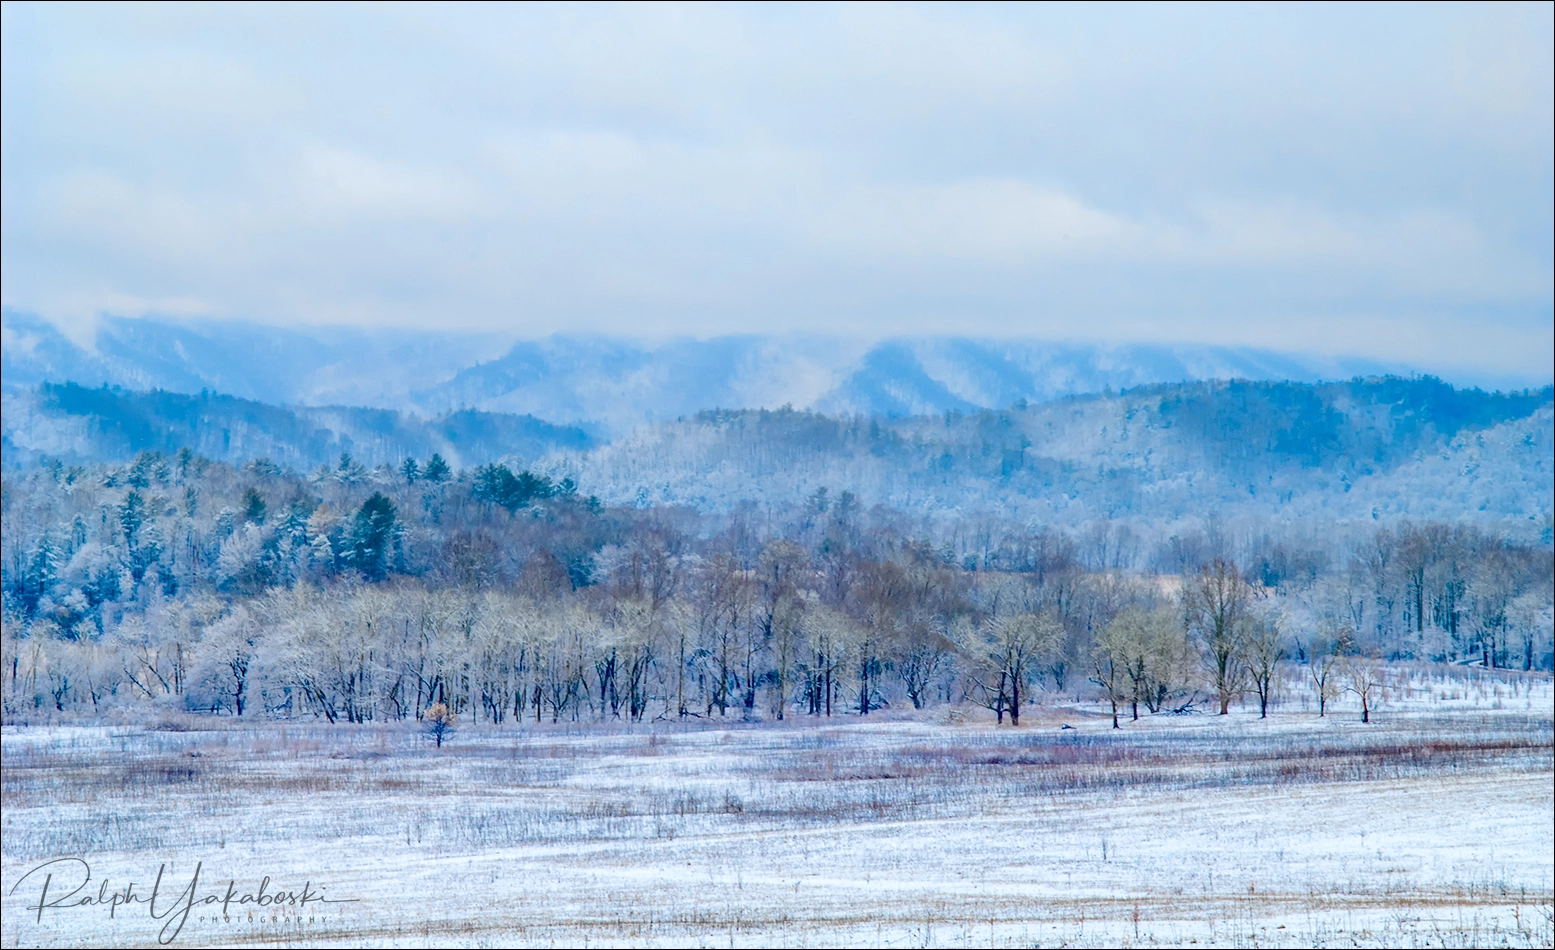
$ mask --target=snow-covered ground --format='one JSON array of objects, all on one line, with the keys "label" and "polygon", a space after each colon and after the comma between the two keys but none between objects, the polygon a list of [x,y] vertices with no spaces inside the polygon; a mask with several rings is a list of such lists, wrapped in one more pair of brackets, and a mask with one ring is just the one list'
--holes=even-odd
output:
[{"label": "snow-covered ground", "polygon": [[[352,727],[200,720],[145,726],[8,727],[4,730],[3,943],[28,946],[155,944],[160,934],[180,945],[297,943],[414,946],[1137,945],[1551,945],[1555,886],[1555,704],[1549,679],[1420,674],[1396,679],[1373,724],[1361,725],[1353,702],[1338,701],[1324,720],[1298,686],[1266,721],[1249,705],[1228,716],[1148,716],[1117,731],[1095,705],[1052,702],[1029,710],[1018,729],[993,726],[983,710],[941,710],[918,717],[602,727],[461,728],[441,750],[404,726]],[[309,889],[339,903],[255,908],[264,878],[264,895]],[[110,905],[112,893],[148,897],[164,864],[157,904]]]}]

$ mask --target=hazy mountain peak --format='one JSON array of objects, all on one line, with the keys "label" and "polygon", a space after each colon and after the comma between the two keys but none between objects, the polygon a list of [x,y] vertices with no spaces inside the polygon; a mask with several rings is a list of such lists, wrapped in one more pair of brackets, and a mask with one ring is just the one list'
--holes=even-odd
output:
[{"label": "hazy mountain peak", "polygon": [[210,390],[273,404],[370,406],[435,415],[459,408],[528,415],[559,424],[579,424],[617,436],[647,422],[674,419],[712,408],[798,408],[893,417],[990,408],[1147,384],[1223,378],[1317,381],[1400,370],[1368,361],[1323,359],[1256,349],[1177,344],[1117,344],[943,336],[860,340],[804,334],[681,337],[658,341],[580,334],[517,341],[497,335],[341,328],[291,329],[244,322],[109,318],[100,321],[94,348],[81,347],[39,317],[4,311],[4,380],[8,390],[58,381],[185,393]]}]

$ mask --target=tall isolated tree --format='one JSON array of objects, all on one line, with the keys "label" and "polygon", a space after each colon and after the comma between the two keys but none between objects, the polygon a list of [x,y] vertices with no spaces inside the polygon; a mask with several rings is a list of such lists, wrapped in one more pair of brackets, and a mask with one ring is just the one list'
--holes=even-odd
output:
[{"label": "tall isolated tree", "polygon": [[1308,673],[1318,698],[1320,718],[1326,717],[1326,705],[1339,694],[1338,675],[1336,671],[1341,655],[1351,641],[1351,634],[1347,627],[1336,631],[1324,632],[1320,630],[1309,637],[1303,649],[1306,654]]},{"label": "tall isolated tree", "polygon": [[1369,723],[1372,710],[1384,683],[1383,667],[1379,659],[1362,654],[1350,654],[1343,659],[1342,671],[1348,691],[1354,693],[1361,704],[1362,722]]},{"label": "tall isolated tree", "polygon": [[1278,670],[1285,657],[1286,648],[1281,629],[1281,619],[1273,610],[1263,615],[1249,618],[1243,639],[1244,661],[1254,690],[1259,699],[1260,709],[1260,718],[1267,718],[1268,707],[1277,683]]},{"label": "tall isolated tree", "polygon": [[1247,684],[1248,669],[1244,660],[1243,640],[1248,622],[1252,590],[1235,564],[1217,557],[1213,562],[1200,568],[1185,584],[1183,605],[1188,628],[1197,634],[1203,652],[1205,665],[1217,698],[1220,715],[1228,715],[1230,702],[1241,695]]}]

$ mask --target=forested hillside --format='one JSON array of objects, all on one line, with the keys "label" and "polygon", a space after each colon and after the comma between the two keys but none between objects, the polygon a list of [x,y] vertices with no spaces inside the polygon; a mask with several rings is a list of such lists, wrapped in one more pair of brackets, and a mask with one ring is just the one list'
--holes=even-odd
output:
[{"label": "forested hillside", "polygon": [[817,491],[850,491],[866,505],[880,504],[930,520],[988,517],[1057,526],[1074,533],[1102,529],[1134,538],[1132,553],[1120,552],[1121,565],[1139,564],[1153,542],[1194,529],[1211,515],[1228,524],[1332,531],[1404,518],[1471,522],[1528,541],[1549,543],[1555,425],[1551,389],[1507,394],[1457,389],[1432,378],[1375,377],[1331,384],[1235,382],[1155,386],[985,411],[899,418],[835,416],[791,409],[710,411],[642,429],[611,444],[597,445],[587,432],[522,416],[466,410],[428,420],[388,410],[341,407],[281,407],[209,393],[192,396],[49,384],[4,396],[4,464],[14,471],[51,457],[69,464],[129,460],[145,450],[172,454],[184,446],[208,458],[238,463],[257,458],[302,471],[337,463],[342,453],[369,468],[438,453],[458,470],[498,460],[571,480],[612,505],[676,504],[716,513],[747,503],[782,509],[803,506]]},{"label": "forested hillside", "polygon": [[174,453],[185,446],[208,458],[237,462],[263,457],[280,466],[304,469],[336,462],[343,452],[369,467],[384,464],[398,465],[405,457],[439,453],[456,465],[475,465],[501,458],[529,460],[558,449],[584,449],[594,441],[581,428],[555,425],[530,417],[468,410],[450,412],[429,420],[392,410],[351,407],[283,407],[212,393],[137,392],[66,384],[44,384],[35,390],[4,394],[4,449],[6,466],[16,468],[46,457],[68,462],[127,461],[144,451]]},{"label": "forested hillside", "polygon": [[851,490],[867,501],[921,514],[982,512],[1076,529],[1106,522],[1150,528],[1197,521],[1208,515],[1332,531],[1334,524],[1415,519],[1469,520],[1531,540],[1549,542],[1555,426],[1550,389],[1510,394],[1455,389],[1437,379],[1382,377],[1330,384],[1230,382],[1148,387],[994,411],[901,419],[834,417],[792,410],[711,412],[648,430],[587,453],[554,457],[542,463],[550,473],[570,476],[608,501],[625,504],[672,503],[719,511],[751,499],[770,504],[797,504],[818,489]]},{"label": "forested hillside", "polygon": [[[1144,571],[1091,562],[1092,540],[1031,523],[985,521],[980,531],[951,529],[883,507],[865,508],[851,492],[821,493],[790,509],[744,507],[724,516],[671,507],[614,508],[534,473],[490,465],[455,475],[435,456],[369,474],[347,462],[304,478],[261,461],[239,468],[184,452],[144,454],[127,466],[69,467],[56,462],[5,478],[3,491],[4,701],[8,720],[151,703],[212,713],[359,720],[418,718],[435,702],[469,718],[615,718],[867,713],[882,706],[972,701],[1016,718],[1035,693],[1095,682],[1151,711],[1268,688],[1255,671],[1282,657],[1351,663],[1386,655],[1541,669],[1550,666],[1551,552],[1456,523],[1373,528],[1353,539],[1225,533],[1218,525],[1161,543]],[[1235,662],[1217,673],[1199,660],[1222,648]]]},{"label": "forested hillside", "polygon": [[[972,701],[1013,717],[1034,692],[1095,682],[1152,710],[1259,689],[1254,671],[1278,660],[1414,658],[1545,669],[1551,664],[1551,390],[1493,395],[1424,379],[1374,378],[1321,386],[1238,382],[1161,386],[984,412],[901,419],[829,416],[791,410],[704,413],[595,449],[555,450],[526,467],[526,453],[587,438],[531,419],[468,412],[425,423],[387,411],[283,409],[230,398],[48,386],[8,401],[3,507],[4,693],[8,717],[148,701],[210,712],[356,720],[419,716],[436,701],[470,717],[628,718],[870,711],[882,705]],[[45,457],[37,432],[53,433],[63,450]],[[138,450],[127,463],[85,462]]]}]

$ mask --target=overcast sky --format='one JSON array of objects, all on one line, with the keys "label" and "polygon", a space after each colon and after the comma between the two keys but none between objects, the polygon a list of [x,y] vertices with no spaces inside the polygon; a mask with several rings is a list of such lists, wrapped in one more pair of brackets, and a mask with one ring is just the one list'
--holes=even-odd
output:
[{"label": "overcast sky", "polygon": [[1552,176],[1552,5],[1381,7],[770,7],[70,7],[6,4],[3,16],[3,226],[0,283],[5,305],[80,327],[96,313],[214,316],[279,323],[491,328],[533,336],[577,329],[638,336],[798,330],[869,336],[908,333],[1224,342],[1360,355],[1548,380],[1552,361]]}]

